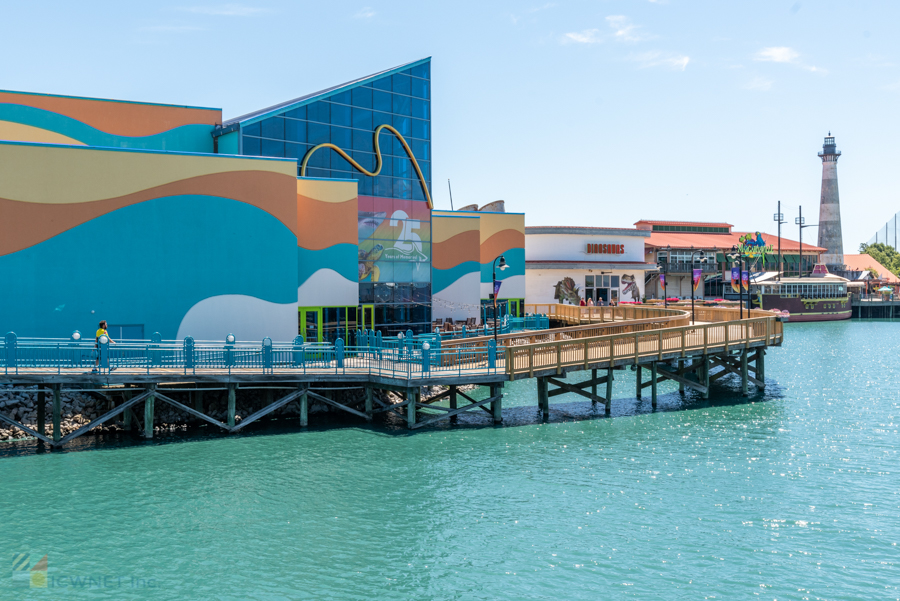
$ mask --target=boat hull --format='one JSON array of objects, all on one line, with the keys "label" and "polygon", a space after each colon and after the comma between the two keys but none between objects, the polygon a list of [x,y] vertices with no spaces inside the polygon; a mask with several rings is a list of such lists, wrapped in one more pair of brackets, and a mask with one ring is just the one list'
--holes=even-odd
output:
[{"label": "boat hull", "polygon": [[848,297],[821,299],[805,299],[797,297],[789,297],[771,294],[762,295],[762,308],[768,310],[778,309],[789,312],[789,322],[808,322],[845,320],[851,318],[852,308]]}]

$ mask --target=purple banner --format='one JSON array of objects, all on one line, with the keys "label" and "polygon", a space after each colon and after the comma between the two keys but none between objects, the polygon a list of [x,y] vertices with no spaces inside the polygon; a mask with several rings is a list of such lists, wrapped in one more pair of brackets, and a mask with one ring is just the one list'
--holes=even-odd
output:
[{"label": "purple banner", "polygon": [[695,292],[698,288],[702,278],[701,269],[696,268],[693,269],[692,278],[693,289]]},{"label": "purple banner", "polygon": [[743,271],[742,276],[742,281],[743,289],[745,290],[749,290],[749,271]]},{"label": "purple banner", "polygon": [[666,285],[665,274],[661,273],[659,277],[660,284],[665,291]]},{"label": "purple banner", "polygon": [[502,281],[496,280],[494,282],[494,289],[493,287],[494,293],[495,300],[498,296],[501,287]]},{"label": "purple banner", "polygon": [[731,272],[731,284],[733,292],[740,292],[740,271],[739,267],[732,267]]}]

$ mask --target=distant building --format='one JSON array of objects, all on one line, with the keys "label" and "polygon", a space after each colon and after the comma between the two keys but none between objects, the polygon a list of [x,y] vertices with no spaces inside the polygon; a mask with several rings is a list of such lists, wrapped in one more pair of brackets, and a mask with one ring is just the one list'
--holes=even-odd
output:
[{"label": "distant building", "polygon": [[[692,269],[700,268],[705,284],[696,291],[695,296],[725,296],[728,292],[732,265],[727,257],[733,247],[740,244],[740,239],[749,234],[755,239],[757,232],[735,232],[731,224],[720,222],[689,222],[642,220],[635,223],[637,229],[650,232],[650,236],[645,240],[645,262],[655,264],[665,264],[667,284],[665,295],[672,297],[691,297]],[[785,275],[809,274],[825,249],[807,244],[802,245],[802,262],[799,242],[781,236],[782,269]],[[751,264],[748,269],[755,272],[778,271],[778,235],[759,233],[766,245],[771,247],[772,251],[765,260]],[[647,281],[647,295],[654,298],[663,298],[664,292],[659,284],[658,273]],[[700,263],[700,250],[707,259],[707,264]]]}]

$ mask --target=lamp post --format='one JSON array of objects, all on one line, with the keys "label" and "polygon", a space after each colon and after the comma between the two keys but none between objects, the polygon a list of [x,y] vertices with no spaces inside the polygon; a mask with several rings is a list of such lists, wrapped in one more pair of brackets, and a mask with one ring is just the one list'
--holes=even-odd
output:
[{"label": "lamp post", "polygon": [[667,297],[668,297],[666,289],[668,284],[667,279],[667,265],[670,258],[671,246],[667,246],[665,249],[666,253],[666,261],[660,261],[658,256],[658,267],[662,270],[663,284],[664,308],[667,308]]},{"label": "lamp post", "polygon": [[774,214],[773,220],[778,224],[778,276],[777,274],[778,281],[781,281],[782,265],[781,238],[781,224],[787,223],[781,210],[781,202],[779,199],[778,204],[778,212]]},{"label": "lamp post", "polygon": [[[743,274],[744,260],[745,256],[736,245],[732,247],[732,252],[728,257],[732,263],[738,263],[739,267],[739,291],[740,313],[740,319],[743,319],[743,310],[744,306],[743,291]],[[748,300],[749,298],[749,273],[748,275]]]},{"label": "lamp post", "polygon": [[[691,256],[692,279],[691,286],[691,299],[692,315],[691,324],[694,325],[695,319],[694,312],[695,290],[693,279],[693,272],[695,259],[695,255],[699,253],[700,261],[700,265],[708,263],[708,260],[703,249],[698,251],[692,251]],[[702,280],[702,266],[700,277]]]},{"label": "lamp post", "polygon": [[799,277],[802,278],[802,232],[804,228],[811,227],[817,227],[817,224],[806,225],[805,220],[802,215],[802,205],[799,208],[799,216],[795,219],[795,223],[799,228]]},{"label": "lamp post", "polygon": [[496,271],[499,267],[501,271],[506,269],[508,265],[503,255],[499,255],[492,263],[493,273],[492,271],[493,288],[494,326],[494,335],[495,347],[497,344],[498,329],[497,308],[497,294],[498,296]]}]

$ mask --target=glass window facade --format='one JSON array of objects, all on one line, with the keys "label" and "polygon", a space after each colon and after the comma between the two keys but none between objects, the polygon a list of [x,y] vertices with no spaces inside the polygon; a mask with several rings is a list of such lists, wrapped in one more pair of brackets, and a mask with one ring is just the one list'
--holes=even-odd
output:
[{"label": "glass window facade", "polygon": [[[374,305],[376,328],[389,335],[410,329],[417,333],[431,331],[431,213],[416,171],[403,146],[390,131],[382,131],[378,141],[383,163],[378,177],[365,176],[333,150],[321,148],[310,157],[306,176],[357,180],[359,193],[359,304]],[[318,97],[312,102],[241,128],[242,154],[250,155],[296,158],[299,162],[317,144],[331,143],[342,149],[367,170],[374,170],[376,163],[374,129],[383,124],[391,125],[404,136],[421,170],[430,193],[431,188],[430,61],[405,70],[366,81],[350,89]]]}]

